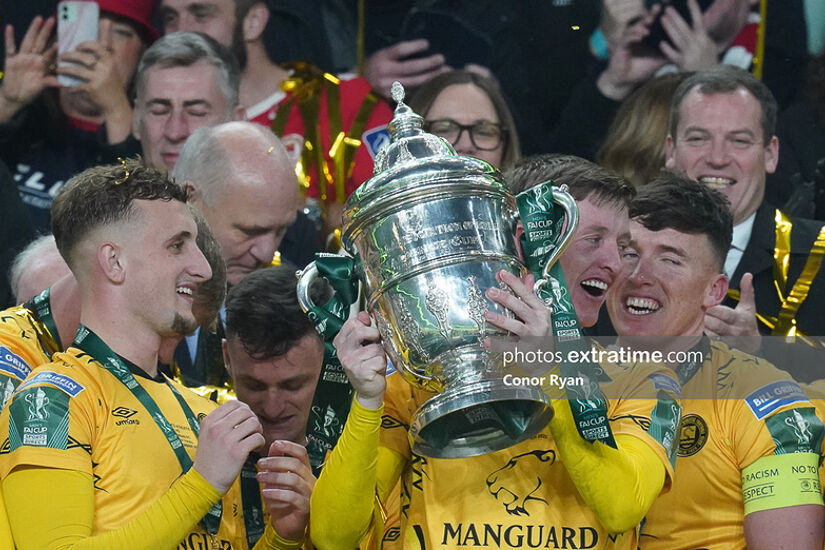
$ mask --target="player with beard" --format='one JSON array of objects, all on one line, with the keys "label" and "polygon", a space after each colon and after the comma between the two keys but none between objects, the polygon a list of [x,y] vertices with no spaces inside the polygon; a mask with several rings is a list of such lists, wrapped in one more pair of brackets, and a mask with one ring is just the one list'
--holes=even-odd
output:
[{"label": "player with beard", "polygon": [[[0,424],[9,437],[0,456],[3,485],[12,531],[18,548],[50,548],[57,544],[82,545],[88,548],[154,548],[178,546],[193,549],[211,545],[223,548],[245,548],[243,527],[233,512],[240,506],[236,478],[250,451],[264,444],[260,424],[248,407],[238,402],[217,406],[157,373],[157,353],[163,339],[184,332],[193,324],[192,295],[197,285],[211,276],[209,265],[196,245],[197,226],[185,202],[184,191],[159,173],[127,160],[120,165],[93,168],[74,177],[56,199],[53,209],[53,235],[77,282],[81,301],[81,326],[70,349],[54,356],[54,362],[35,370],[17,389],[0,418]],[[289,548],[270,522],[257,548]],[[267,472],[266,457],[258,465]]]}]

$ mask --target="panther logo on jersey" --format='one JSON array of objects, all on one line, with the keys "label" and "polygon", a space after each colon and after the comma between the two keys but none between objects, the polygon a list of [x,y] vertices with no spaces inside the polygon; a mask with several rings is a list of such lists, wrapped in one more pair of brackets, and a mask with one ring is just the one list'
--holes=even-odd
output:
[{"label": "panther logo on jersey", "polygon": [[[512,457],[504,466],[491,473],[486,479],[487,488],[491,495],[498,501],[502,503],[509,514],[519,516],[531,516],[526,506],[531,502],[542,502],[547,505],[547,500],[535,495],[540,492],[543,482],[540,476],[534,474],[538,470],[536,462],[553,464],[557,458],[554,450],[535,450]],[[532,489],[521,495],[518,486],[524,486],[523,480],[535,478],[535,483]]]}]

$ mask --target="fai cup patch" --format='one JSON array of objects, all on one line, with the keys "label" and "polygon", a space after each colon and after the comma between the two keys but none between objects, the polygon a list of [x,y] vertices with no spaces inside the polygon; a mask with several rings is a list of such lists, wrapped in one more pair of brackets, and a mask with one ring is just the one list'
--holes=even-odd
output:
[{"label": "fai cup patch", "polygon": [[69,411],[69,394],[59,388],[38,385],[28,387],[17,393],[10,405],[9,436],[10,450],[13,451],[22,446],[43,447],[59,449],[66,449],[68,441]]},{"label": "fai cup patch", "polygon": [[797,408],[779,413],[770,417],[765,421],[776,446],[774,454],[778,455],[785,454],[810,452],[819,454],[825,428],[823,424],[815,414],[815,409],[811,407]]}]

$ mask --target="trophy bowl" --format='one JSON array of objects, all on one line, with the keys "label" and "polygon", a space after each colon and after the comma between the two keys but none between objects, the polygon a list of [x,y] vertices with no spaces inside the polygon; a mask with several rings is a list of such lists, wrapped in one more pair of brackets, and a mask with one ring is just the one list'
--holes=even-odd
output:
[{"label": "trophy bowl", "polygon": [[[505,385],[506,370],[501,353],[490,352],[484,344],[488,337],[506,337],[508,333],[485,322],[486,310],[513,315],[485,297],[485,290],[493,286],[509,291],[495,276],[502,269],[521,277],[528,272],[519,255],[516,232],[519,215],[514,197],[507,189],[498,170],[482,160],[457,155],[447,141],[422,131],[422,119],[403,103],[403,88],[394,85],[392,94],[398,105],[389,128],[393,140],[376,156],[375,175],[356,190],[345,205],[342,238],[344,249],[354,258],[356,275],[361,282],[367,309],[379,330],[387,357],[408,382],[436,394],[420,406],[412,418],[409,433],[413,453],[436,458],[467,457],[506,448],[539,433],[553,416],[549,399],[539,387]],[[575,232],[579,217],[575,202],[566,191],[544,183],[553,199],[536,208],[562,207],[566,221],[547,244],[554,248],[545,268],[545,277]],[[299,301],[306,312],[311,308],[307,289],[318,273],[314,263],[302,272],[298,287]]]}]

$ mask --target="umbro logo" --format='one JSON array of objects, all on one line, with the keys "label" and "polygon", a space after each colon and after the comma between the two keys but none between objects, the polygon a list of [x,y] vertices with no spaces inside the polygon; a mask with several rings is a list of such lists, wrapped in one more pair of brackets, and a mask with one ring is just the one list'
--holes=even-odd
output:
[{"label": "umbro logo", "polygon": [[392,542],[398,540],[400,537],[400,527],[390,527],[385,533],[383,537],[383,542]]},{"label": "umbro logo", "polygon": [[112,411],[113,416],[126,419],[138,413],[136,411],[122,406],[114,408]]}]

